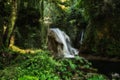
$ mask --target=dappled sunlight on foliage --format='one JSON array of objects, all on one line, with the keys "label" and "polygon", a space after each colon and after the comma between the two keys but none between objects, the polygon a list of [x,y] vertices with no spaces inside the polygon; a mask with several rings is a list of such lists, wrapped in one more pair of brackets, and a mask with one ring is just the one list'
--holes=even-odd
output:
[{"label": "dappled sunlight on foliage", "polygon": [[12,49],[12,51],[17,52],[23,54],[35,54],[37,52],[42,52],[42,50],[40,49],[35,49],[37,50],[33,49],[35,50],[31,49],[21,49],[18,47],[14,45],[10,45],[10,49]]}]

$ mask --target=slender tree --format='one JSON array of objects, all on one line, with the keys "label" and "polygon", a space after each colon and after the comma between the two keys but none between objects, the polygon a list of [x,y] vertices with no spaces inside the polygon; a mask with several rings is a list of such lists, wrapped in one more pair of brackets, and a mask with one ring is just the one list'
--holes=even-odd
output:
[{"label": "slender tree", "polygon": [[8,48],[10,43],[10,39],[13,32],[16,19],[17,15],[16,17],[17,13],[17,0],[12,0],[8,3],[10,3],[12,7],[12,9],[9,22],[6,30],[3,36],[3,43],[6,48]]}]

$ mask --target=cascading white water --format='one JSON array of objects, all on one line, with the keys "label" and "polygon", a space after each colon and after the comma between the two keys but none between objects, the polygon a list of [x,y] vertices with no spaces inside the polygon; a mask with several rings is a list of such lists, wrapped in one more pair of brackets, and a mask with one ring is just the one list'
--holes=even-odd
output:
[{"label": "cascading white water", "polygon": [[59,29],[57,28],[51,28],[48,35],[50,35],[50,33],[54,34],[55,40],[60,43],[63,44],[63,51],[62,52],[64,53],[60,53],[64,55],[63,56],[68,58],[72,58],[76,55],[78,54],[78,50],[77,50],[71,46],[70,40],[69,36]]},{"label": "cascading white water", "polygon": [[83,41],[84,30],[82,30],[80,41],[80,45],[81,43],[82,45]]}]

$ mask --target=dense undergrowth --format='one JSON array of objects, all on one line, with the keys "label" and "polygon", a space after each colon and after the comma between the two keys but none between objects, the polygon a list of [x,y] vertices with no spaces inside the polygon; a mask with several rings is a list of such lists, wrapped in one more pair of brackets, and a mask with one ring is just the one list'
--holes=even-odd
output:
[{"label": "dense undergrowth", "polygon": [[42,52],[38,52],[35,54],[21,54],[17,55],[17,57],[13,60],[12,58],[11,65],[9,63],[9,66],[7,67],[4,66],[4,68],[0,70],[0,80],[106,80],[104,76],[96,73],[96,71],[91,67],[91,63],[84,59],[84,58],[77,56],[73,59],[64,59],[66,58],[60,59],[56,59],[50,55],[51,54],[47,51],[40,51]]}]

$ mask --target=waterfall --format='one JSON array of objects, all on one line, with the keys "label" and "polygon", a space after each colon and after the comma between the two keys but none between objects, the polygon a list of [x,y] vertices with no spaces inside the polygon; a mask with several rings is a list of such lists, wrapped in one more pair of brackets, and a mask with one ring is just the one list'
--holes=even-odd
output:
[{"label": "waterfall", "polygon": [[84,43],[83,42],[83,39],[84,31],[83,29],[81,33],[80,44]]},{"label": "waterfall", "polygon": [[[54,53],[59,55],[57,56],[62,56],[63,54],[63,56],[68,58],[72,58],[76,55],[78,54],[78,50],[77,50],[71,46],[71,44],[69,36],[64,32],[57,28],[51,28],[48,33],[48,37],[50,37],[55,38],[53,39],[55,40],[53,44],[53,40],[52,39],[52,43],[48,41],[50,44],[49,48],[50,46],[51,48],[54,44],[56,41],[56,47],[53,48],[57,48],[56,51],[58,53]],[[50,40],[50,38],[47,39]],[[53,52],[55,52],[54,50]]]}]

